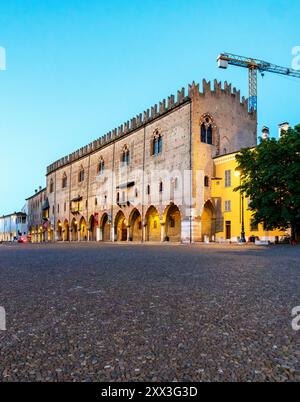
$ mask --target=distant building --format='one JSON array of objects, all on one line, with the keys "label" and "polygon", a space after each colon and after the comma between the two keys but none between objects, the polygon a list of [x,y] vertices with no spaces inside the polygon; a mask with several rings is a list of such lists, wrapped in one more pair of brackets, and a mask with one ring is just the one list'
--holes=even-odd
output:
[{"label": "distant building", "polygon": [[26,199],[27,204],[28,222],[28,231],[32,242],[41,242],[46,240],[46,233],[45,235],[46,230],[44,225],[43,216],[43,206],[46,200],[46,188],[39,187],[39,190],[35,190],[35,192],[33,195]]},{"label": "distant building", "polygon": [[11,242],[17,240],[21,236],[26,236],[28,231],[27,226],[27,218],[25,212],[14,212],[14,213],[0,217],[0,242]]}]

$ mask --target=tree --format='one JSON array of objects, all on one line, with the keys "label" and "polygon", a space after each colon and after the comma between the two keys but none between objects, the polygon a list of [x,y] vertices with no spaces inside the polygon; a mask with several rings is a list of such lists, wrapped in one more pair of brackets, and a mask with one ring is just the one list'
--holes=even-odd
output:
[{"label": "tree", "polygon": [[293,129],[283,132],[279,140],[274,139],[264,140],[254,149],[243,149],[236,157],[241,177],[241,185],[234,191],[241,191],[245,196],[250,198],[249,206],[253,213],[253,220],[255,224],[263,223],[266,230],[281,229],[291,228],[292,232],[292,240],[296,239],[297,231],[300,235],[300,124]]}]

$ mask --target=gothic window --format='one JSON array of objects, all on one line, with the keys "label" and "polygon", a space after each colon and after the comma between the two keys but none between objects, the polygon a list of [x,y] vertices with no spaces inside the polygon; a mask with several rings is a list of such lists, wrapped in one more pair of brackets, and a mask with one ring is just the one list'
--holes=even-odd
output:
[{"label": "gothic window", "polygon": [[158,131],[156,131],[152,143],[152,155],[158,155],[163,152],[162,151],[163,142],[161,134],[158,133]]},{"label": "gothic window", "polygon": [[67,186],[67,177],[66,173],[63,174],[62,183],[62,188],[66,188]]},{"label": "gothic window", "polygon": [[213,124],[211,119],[209,116],[205,116],[201,124],[201,142],[204,143],[211,145],[213,144]]},{"label": "gothic window", "polygon": [[105,168],[105,164],[103,159],[101,156],[98,166],[98,174],[102,175],[104,172]]},{"label": "gothic window", "polygon": [[84,180],[85,171],[84,170],[82,166],[81,166],[78,177],[78,181],[81,182],[85,181]]},{"label": "gothic window", "polygon": [[204,181],[204,185],[205,187],[209,187],[209,177],[207,176],[205,176]]},{"label": "gothic window", "polygon": [[163,182],[160,182],[159,187],[159,192],[162,193],[163,191]]},{"label": "gothic window", "polygon": [[150,185],[147,185],[147,195],[150,195],[151,189],[150,190]]},{"label": "gothic window", "polygon": [[125,146],[122,152],[121,157],[121,161],[124,165],[128,165],[130,160],[130,154],[129,150],[127,146]]}]

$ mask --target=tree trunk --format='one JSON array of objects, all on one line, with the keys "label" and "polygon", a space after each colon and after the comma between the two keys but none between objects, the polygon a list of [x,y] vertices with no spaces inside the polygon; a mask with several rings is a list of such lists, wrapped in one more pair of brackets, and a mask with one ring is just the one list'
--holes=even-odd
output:
[{"label": "tree trunk", "polygon": [[297,238],[297,226],[296,224],[292,224],[291,229],[291,240],[292,242],[296,242]]}]

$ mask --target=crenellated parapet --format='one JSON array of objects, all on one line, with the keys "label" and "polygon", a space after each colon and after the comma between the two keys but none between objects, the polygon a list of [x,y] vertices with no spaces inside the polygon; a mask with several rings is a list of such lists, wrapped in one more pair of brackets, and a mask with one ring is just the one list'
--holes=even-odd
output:
[{"label": "crenellated parapet", "polygon": [[211,81],[207,81],[203,78],[202,85],[203,91],[200,90],[200,85],[194,82],[188,86],[188,95],[190,98],[197,97],[205,97],[209,96],[216,97],[224,96],[229,98],[230,97],[232,101],[238,104],[247,112],[255,117],[255,113],[249,113],[248,110],[248,100],[244,97],[241,98],[240,90],[238,90],[226,81],[225,80],[223,88],[222,83],[215,80],[212,85]]},{"label": "crenellated parapet", "polygon": [[193,100],[192,98],[213,96],[216,97],[227,96],[231,101],[239,104],[244,112],[248,114],[248,102],[244,97],[240,100],[240,92],[236,88],[232,88],[232,85],[225,82],[223,88],[221,82],[214,80],[213,89],[210,81],[203,80],[202,85],[202,92],[200,89],[200,85],[194,82],[188,86],[188,94],[186,95],[185,87],[177,91],[177,96],[171,95],[166,99],[163,99],[162,101],[134,117],[95,140],[89,144],[70,154],[58,160],[47,167],[47,175],[62,167],[67,165],[86,156],[131,133],[140,129],[148,124],[181,106]]}]

